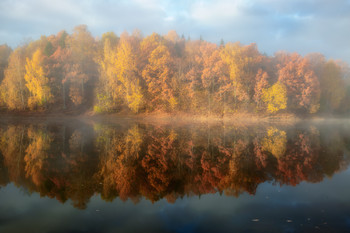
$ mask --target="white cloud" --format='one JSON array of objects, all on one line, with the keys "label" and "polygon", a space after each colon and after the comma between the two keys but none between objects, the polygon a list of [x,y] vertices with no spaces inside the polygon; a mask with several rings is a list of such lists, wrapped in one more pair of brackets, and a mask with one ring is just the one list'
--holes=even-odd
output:
[{"label": "white cloud", "polygon": [[190,14],[192,18],[201,24],[208,25],[216,25],[219,23],[224,23],[228,21],[232,21],[233,19],[238,18],[240,14],[240,10],[239,8],[243,6],[243,1],[233,1],[225,0],[223,1],[218,1],[213,2],[201,1],[196,2],[192,5]]},{"label": "white cloud", "polygon": [[202,35],[204,39],[219,42],[222,37],[226,41],[240,41],[244,43],[256,42],[261,50],[271,53],[280,49],[299,52],[303,54],[314,51],[322,52],[329,57],[340,58],[350,61],[348,45],[350,38],[350,14],[349,0],[335,0],[331,2],[324,0],[230,0],[179,0],[175,1],[167,0],[119,0],[62,0],[58,1],[42,0],[1,0],[0,5],[0,43],[7,43],[15,47],[25,38],[39,39],[41,34],[48,35],[56,33],[63,29],[70,31],[75,26],[81,24],[87,24],[94,36],[98,36],[107,31],[114,31],[118,34],[125,30],[131,31],[136,28],[140,29],[146,36],[154,31],[163,34],[172,29],[177,30],[180,35],[190,36],[195,39]]}]

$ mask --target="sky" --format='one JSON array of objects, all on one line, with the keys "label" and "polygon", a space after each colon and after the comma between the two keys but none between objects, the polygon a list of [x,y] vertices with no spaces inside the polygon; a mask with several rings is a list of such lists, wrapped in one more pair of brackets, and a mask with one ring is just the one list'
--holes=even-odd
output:
[{"label": "sky", "polygon": [[273,55],[275,51],[284,50],[290,52],[297,52],[303,55],[313,52],[323,53],[327,58],[341,59],[350,64],[350,0],[172,0],[56,0],[0,0],[0,44],[6,43],[14,48],[30,40],[39,39],[41,35],[47,35],[56,34],[63,29],[70,33],[75,26],[86,23],[90,32],[96,37],[101,36],[104,32],[112,31],[119,35],[126,30],[131,32],[135,29],[141,30],[144,36],[150,35],[153,31],[164,35],[170,30],[176,30],[179,35],[183,34],[186,38],[197,39],[201,36],[205,40],[217,43],[222,39],[226,42],[234,42],[239,41],[243,44],[257,43],[259,50],[269,55]]}]

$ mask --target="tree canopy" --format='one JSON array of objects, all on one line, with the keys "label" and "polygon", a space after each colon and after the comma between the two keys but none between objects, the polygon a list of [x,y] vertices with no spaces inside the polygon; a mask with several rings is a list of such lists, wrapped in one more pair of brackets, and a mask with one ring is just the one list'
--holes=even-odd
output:
[{"label": "tree canopy", "polygon": [[349,66],[342,61],[328,60],[321,54],[309,54],[304,57],[296,53],[278,52],[272,56],[261,53],[255,44],[244,45],[230,42],[217,44],[206,41],[185,39],[173,31],[163,36],[156,33],[143,37],[141,32],[137,31],[131,34],[124,32],[119,36],[112,32],[104,33],[100,38],[93,38],[86,25],[80,25],[74,28],[72,35],[63,30],[56,35],[45,36],[13,50],[6,45],[0,45],[0,104],[3,110],[40,111],[73,111],[82,112],[90,109],[98,113],[126,111],[132,114],[157,111],[168,112],[184,112],[192,114],[223,116],[241,111],[260,114],[294,113],[299,114],[332,113],[344,113],[350,110],[347,103],[350,98]]}]

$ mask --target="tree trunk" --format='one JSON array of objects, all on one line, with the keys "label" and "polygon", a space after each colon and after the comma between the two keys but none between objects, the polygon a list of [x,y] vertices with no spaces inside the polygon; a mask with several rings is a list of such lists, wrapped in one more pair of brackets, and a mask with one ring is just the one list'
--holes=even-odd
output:
[{"label": "tree trunk", "polygon": [[66,109],[66,98],[65,87],[65,83],[62,83],[62,88],[63,102],[63,109]]}]

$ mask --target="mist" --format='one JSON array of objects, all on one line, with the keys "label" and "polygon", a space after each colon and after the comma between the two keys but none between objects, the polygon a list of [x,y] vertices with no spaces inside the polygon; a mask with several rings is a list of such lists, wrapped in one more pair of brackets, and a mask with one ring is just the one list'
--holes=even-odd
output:
[{"label": "mist", "polygon": [[59,232],[340,232],[347,232],[349,227],[350,189],[345,185],[350,175],[350,104],[350,31],[350,1],[302,0],[277,1],[273,0],[213,0],[173,1],[168,0],[90,1],[2,0],[0,6],[0,163],[0,232]]}]

